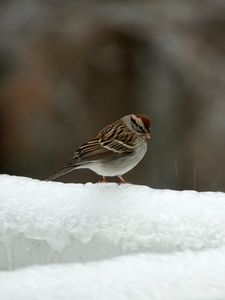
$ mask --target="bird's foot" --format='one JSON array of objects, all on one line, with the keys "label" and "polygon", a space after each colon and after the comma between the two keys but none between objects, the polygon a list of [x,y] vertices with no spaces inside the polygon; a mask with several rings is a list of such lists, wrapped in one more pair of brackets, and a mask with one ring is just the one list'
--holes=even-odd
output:
[{"label": "bird's foot", "polygon": [[102,179],[97,183],[106,183],[107,181],[105,176],[102,176]]},{"label": "bird's foot", "polygon": [[130,183],[126,181],[122,176],[118,176],[118,177],[120,180],[119,184],[127,184]]}]

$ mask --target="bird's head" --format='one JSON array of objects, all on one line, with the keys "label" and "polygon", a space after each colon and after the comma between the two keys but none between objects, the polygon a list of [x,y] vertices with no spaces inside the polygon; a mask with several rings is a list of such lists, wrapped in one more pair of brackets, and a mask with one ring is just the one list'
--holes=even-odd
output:
[{"label": "bird's head", "polygon": [[146,139],[151,139],[150,133],[151,129],[151,120],[148,116],[141,114],[131,114],[122,118],[122,119],[130,130],[142,134],[145,138]]}]

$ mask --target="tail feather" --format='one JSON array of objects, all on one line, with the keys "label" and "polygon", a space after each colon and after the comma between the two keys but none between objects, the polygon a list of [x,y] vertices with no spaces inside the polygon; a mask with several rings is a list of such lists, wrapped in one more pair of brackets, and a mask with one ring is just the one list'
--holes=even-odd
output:
[{"label": "tail feather", "polygon": [[52,173],[44,180],[49,181],[50,181],[62,176],[74,170],[74,168],[75,170],[77,166],[66,166]]}]

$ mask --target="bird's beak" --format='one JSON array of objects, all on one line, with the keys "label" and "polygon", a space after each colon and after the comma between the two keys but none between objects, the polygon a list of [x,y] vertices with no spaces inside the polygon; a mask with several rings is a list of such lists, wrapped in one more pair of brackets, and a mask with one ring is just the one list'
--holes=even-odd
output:
[{"label": "bird's beak", "polygon": [[147,133],[144,135],[146,140],[151,140],[151,138],[150,133]]}]

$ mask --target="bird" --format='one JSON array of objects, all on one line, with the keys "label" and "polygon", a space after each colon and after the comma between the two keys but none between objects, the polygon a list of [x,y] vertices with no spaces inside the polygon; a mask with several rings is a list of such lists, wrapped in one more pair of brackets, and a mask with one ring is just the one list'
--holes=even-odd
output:
[{"label": "bird", "polygon": [[87,168],[102,176],[101,182],[107,182],[107,177],[118,177],[121,183],[127,183],[123,176],[126,173],[135,167],[142,159],[146,153],[148,142],[151,138],[151,119],[147,115],[141,114],[129,114],[110,124],[100,130],[96,137],[87,142],[79,147],[70,161],[65,166],[51,174],[46,179],[48,182],[62,176],[76,169],[80,169]]}]

